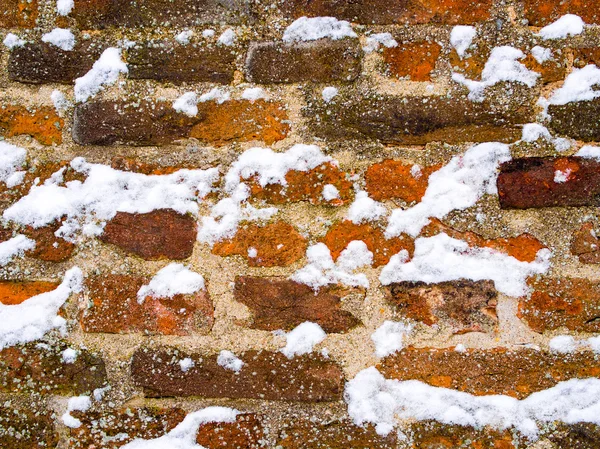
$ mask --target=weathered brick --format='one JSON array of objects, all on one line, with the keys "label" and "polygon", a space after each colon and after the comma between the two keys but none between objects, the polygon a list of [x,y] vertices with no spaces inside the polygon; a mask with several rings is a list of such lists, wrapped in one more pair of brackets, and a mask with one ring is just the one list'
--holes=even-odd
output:
[{"label": "weathered brick", "polygon": [[282,9],[288,17],[313,16],[333,16],[337,18],[364,24],[408,24],[431,23],[456,24],[471,24],[490,19],[491,0],[472,2],[465,0],[449,0],[402,2],[391,3],[383,0],[361,0],[357,1],[345,0],[333,2],[322,0],[309,2],[298,0],[284,0]]},{"label": "weathered brick", "polygon": [[75,0],[75,8],[71,14],[81,29],[101,29],[109,27],[123,27],[127,28],[164,26],[171,27],[190,26],[222,22],[237,23],[245,17],[247,8],[245,2],[241,0],[234,0],[227,2],[216,0],[174,0],[166,3],[162,0],[125,0],[121,1],[97,0]]},{"label": "weathered brick", "polygon": [[199,113],[193,118],[173,110],[171,102],[151,102],[143,101],[138,104],[130,102],[93,101],[79,105],[75,108],[73,122],[73,139],[78,143],[84,145],[111,145],[116,143],[139,146],[168,144],[186,138],[195,138],[201,141],[218,145],[223,145],[233,141],[261,140],[269,144],[284,138],[289,130],[286,111],[280,103],[261,100],[252,102],[244,100],[232,100],[219,104],[211,101],[198,104]]},{"label": "weathered brick", "polygon": [[382,228],[369,224],[355,224],[351,221],[347,220],[343,220],[331,226],[322,241],[330,249],[333,260],[336,260],[351,241],[360,240],[364,242],[369,250],[373,253],[373,266],[376,267],[386,265],[392,256],[403,250],[407,250],[411,256],[414,251],[414,241],[408,236],[404,234],[400,236],[387,239]]},{"label": "weathered brick", "polygon": [[529,53],[521,62],[530,70],[540,73],[540,80],[544,84],[563,80],[566,76],[567,68],[567,62],[566,57],[562,54],[558,54],[556,50],[553,54],[553,58],[543,62],[544,63],[540,63]]},{"label": "weathered brick", "polygon": [[365,173],[365,188],[371,198],[379,201],[398,198],[408,202],[419,202],[427,189],[429,176],[434,172],[441,168],[441,165],[434,165],[420,168],[417,164],[410,164],[395,160],[388,160],[370,166]]},{"label": "weathered brick", "polygon": [[349,312],[341,308],[342,299],[351,295],[359,295],[364,298],[364,290],[344,288],[334,286],[329,286],[322,288],[316,293],[308,286],[289,280],[273,278],[238,276],[235,281],[234,295],[235,299],[249,307],[253,315],[251,327],[264,330],[275,330],[280,329],[289,330],[306,321],[314,322],[320,325],[326,332],[333,333],[345,332],[362,322]]},{"label": "weathered brick", "polygon": [[571,244],[571,254],[578,256],[580,262],[592,264],[600,264],[600,239],[598,238],[594,229],[593,223],[589,222],[585,222],[579,230],[575,231],[573,237]]},{"label": "weathered brick", "polygon": [[62,143],[62,130],[64,123],[53,108],[44,106],[29,110],[23,106],[13,105],[5,105],[0,108],[0,135],[8,138],[19,135],[30,135],[42,144],[47,145],[58,144]]},{"label": "weathered brick", "polygon": [[331,139],[376,139],[385,144],[396,145],[423,145],[430,142],[439,141],[451,144],[455,143],[489,141],[513,142],[521,137],[521,129],[518,125],[530,122],[533,118],[531,104],[527,101],[513,101],[520,96],[516,93],[521,87],[514,85],[515,93],[511,101],[503,105],[493,105],[486,102],[474,103],[464,97],[444,96],[405,97],[393,96],[367,97],[351,98],[337,101],[333,107],[314,104],[306,108],[305,115],[311,120],[315,133],[320,137]]},{"label": "weathered brick", "polygon": [[569,425],[558,423],[549,433],[546,437],[558,448],[591,449],[600,447],[600,426],[589,423],[577,423]]},{"label": "weathered brick", "polygon": [[45,448],[51,449],[56,447],[59,439],[54,427],[52,413],[37,404],[35,400],[27,399],[27,405],[21,404],[17,404],[18,399],[14,397],[14,400],[5,402],[4,405],[0,405],[0,447],[8,449],[22,449]]},{"label": "weathered brick", "polygon": [[574,67],[581,68],[589,64],[600,65],[600,47],[592,47],[590,48],[577,48],[573,49],[573,63]]},{"label": "weathered brick", "polygon": [[54,223],[40,228],[35,228],[28,226],[24,229],[23,233],[29,238],[35,241],[36,245],[34,249],[27,251],[26,256],[40,260],[54,262],[60,262],[69,259],[75,250],[75,245],[54,234],[60,227],[62,223],[56,220]]},{"label": "weathered brick", "polygon": [[0,303],[6,305],[14,305],[19,304],[28,299],[34,296],[56,289],[59,283],[42,281],[28,281],[18,282],[4,281],[0,283]]},{"label": "weathered brick", "polygon": [[412,42],[410,43],[403,43],[396,47],[384,48],[383,53],[383,58],[387,65],[391,74],[399,78],[407,77],[413,81],[431,81],[431,73],[434,69],[441,50],[441,46],[433,42]]},{"label": "weathered brick", "polygon": [[556,134],[569,136],[578,140],[589,141],[596,141],[600,140],[600,123],[596,118],[600,113],[600,99],[586,101],[572,102],[562,105],[556,105],[550,104],[548,107],[548,113],[551,117],[549,126]]},{"label": "weathered brick", "polygon": [[600,162],[595,160],[572,156],[573,157],[545,158],[537,157],[514,159],[501,165],[497,183],[500,202],[501,207],[505,209],[514,208],[519,209],[564,206],[595,206],[600,204]]},{"label": "weathered brick", "polygon": [[408,439],[413,444],[409,447],[423,449],[452,449],[456,448],[473,449],[514,449],[517,447],[528,447],[526,446],[515,446],[514,441],[518,439],[508,430],[501,431],[490,428],[478,429],[469,426],[453,425],[445,425],[435,421],[426,420],[412,423],[404,432]]},{"label": "weathered brick", "polygon": [[344,82],[351,81],[359,76],[361,68],[360,60],[362,52],[356,40],[343,39],[337,40],[322,39],[317,41],[288,44],[281,42],[255,42],[250,45],[246,63],[247,74],[252,82],[265,84],[272,83],[325,82],[339,81]]},{"label": "weathered brick", "polygon": [[8,65],[8,75],[11,80],[26,83],[40,84],[51,83],[73,84],[76,78],[80,77],[87,73],[100,55],[105,45],[92,41],[84,42],[76,46],[72,51],[66,51],[50,44],[41,42],[35,43],[28,43],[20,47],[13,48],[10,54]]},{"label": "weathered brick", "polygon": [[[353,185],[346,175],[337,165],[328,162],[308,171],[289,170],[285,177],[287,185],[275,184],[268,184],[263,187],[256,181],[250,183],[251,193],[254,198],[277,204],[282,204],[290,202],[308,201],[312,204],[326,204],[338,206],[342,205],[353,199]],[[333,185],[338,191],[340,197],[327,201],[323,196],[323,190],[326,185]]]},{"label": "weathered brick", "polygon": [[[217,243],[213,246],[212,253],[222,256],[239,255],[245,258],[250,266],[266,267],[279,266],[287,266],[304,257],[307,245],[306,239],[300,235],[294,227],[283,221],[276,222],[262,226],[250,224],[240,227],[234,237]],[[255,250],[257,254],[249,254],[250,250]]]},{"label": "weathered brick", "polygon": [[600,332],[600,282],[585,279],[571,278],[550,279],[545,278],[531,283],[533,291],[526,297],[520,299],[518,315],[536,332],[558,329],[562,327],[572,330],[591,332]]},{"label": "weathered brick", "polygon": [[185,259],[191,256],[197,235],[196,222],[190,215],[182,215],[171,209],[161,209],[142,214],[119,212],[106,224],[103,234],[99,238],[104,242],[116,245],[126,251],[137,255],[147,260],[167,258],[172,259]]},{"label": "weathered brick", "polygon": [[183,420],[186,414],[184,410],[177,408],[129,407],[103,413],[96,411],[79,412],[75,411],[70,414],[80,420],[83,424],[78,428],[69,430],[68,447],[74,449],[116,449],[123,446],[136,438],[147,439],[157,438],[167,433]]},{"label": "weathered brick", "polygon": [[[138,386],[143,387],[146,397],[184,396],[202,396],[208,398],[255,399],[291,401],[312,401],[316,402],[340,400],[343,390],[344,377],[340,367],[333,362],[317,354],[299,356],[289,359],[280,352],[248,351],[237,356],[245,363],[239,374],[217,365],[217,354],[212,355],[188,354],[170,349],[140,349],[134,353],[131,368],[132,379]],[[190,357],[195,365],[184,373],[178,362],[185,357]]]},{"label": "weathered brick", "polygon": [[263,430],[262,425],[257,416],[251,413],[247,413],[238,415],[235,422],[231,423],[208,423],[201,426],[197,434],[196,443],[208,449],[217,449],[221,448],[238,449],[256,449],[264,447],[262,440],[263,438]]},{"label": "weathered brick", "polygon": [[111,167],[117,170],[131,172],[140,173],[148,175],[162,175],[171,174],[183,168],[187,168],[192,169],[197,167],[181,165],[171,166],[167,166],[151,163],[146,163],[134,158],[129,158],[121,156],[116,156],[111,159]]},{"label": "weathered brick", "polygon": [[160,298],[146,297],[142,304],[138,303],[137,292],[150,279],[126,275],[105,274],[86,279],[87,299],[81,311],[80,322],[84,331],[89,332],[120,333],[134,333],[138,332],[167,335],[190,335],[194,333],[207,333],[212,327],[214,320],[214,309],[207,292],[202,290],[190,295],[179,294],[172,297]]},{"label": "weathered brick", "polygon": [[350,421],[343,420],[327,422],[328,421],[296,420],[283,427],[279,434],[278,447],[285,449],[362,449],[366,448],[389,449],[397,449],[397,437],[393,432],[385,437],[378,435],[375,431],[373,426],[356,426]]},{"label": "weathered brick", "polygon": [[38,0],[3,0],[2,9],[0,12],[0,28],[11,28],[15,27],[24,28],[32,28],[35,26],[39,11],[38,10]]},{"label": "weathered brick", "polygon": [[496,313],[497,297],[497,292],[492,281],[481,281],[460,280],[456,281],[428,284],[424,282],[407,282],[393,283],[387,288],[388,300],[401,315],[422,322],[430,326],[437,323],[443,323],[452,327],[455,333],[478,332],[493,332],[496,328],[498,321]]},{"label": "weathered brick", "polygon": [[214,46],[208,47],[202,44],[179,45],[170,41],[161,41],[135,46],[128,50],[127,60],[129,72],[128,77],[135,79],[152,79],[162,81],[169,81],[179,84],[183,82],[210,82],[228,84],[232,81],[235,68],[235,53],[227,46]]},{"label": "weathered brick", "polygon": [[42,345],[35,343],[5,348],[0,353],[0,391],[11,392],[38,392],[52,394],[60,394],[77,395],[92,392],[94,389],[104,387],[107,382],[105,367],[102,359],[86,350],[78,349],[77,359],[72,363],[63,363],[61,352],[68,347],[62,344]]},{"label": "weathered brick", "polygon": [[451,348],[439,349],[410,347],[387,357],[376,367],[387,378],[402,380],[416,379],[437,386],[454,389],[477,395],[500,394],[508,395],[522,399],[532,393],[555,386],[559,382],[574,378],[600,377],[600,357],[590,352],[585,352],[559,355],[532,349],[511,350],[500,348],[485,350],[469,350],[465,352],[458,352]]},{"label": "weathered brick", "polygon": [[586,24],[591,24],[600,23],[600,5],[596,2],[584,2],[580,0],[524,0],[523,4],[526,19],[529,21],[529,25],[536,26],[544,26],[556,20],[566,14],[574,14],[580,16]]}]

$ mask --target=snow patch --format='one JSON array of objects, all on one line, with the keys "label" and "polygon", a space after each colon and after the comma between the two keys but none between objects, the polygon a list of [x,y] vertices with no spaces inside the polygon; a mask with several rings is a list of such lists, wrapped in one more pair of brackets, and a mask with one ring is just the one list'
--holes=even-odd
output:
[{"label": "snow patch", "polygon": [[370,53],[378,50],[379,46],[382,45],[388,48],[398,47],[398,43],[388,31],[384,33],[378,33],[370,35],[366,39],[366,44],[363,48],[364,53]]},{"label": "snow patch", "polygon": [[586,145],[582,147],[581,147],[579,151],[574,155],[577,156],[585,158],[594,159],[598,161],[600,161],[600,147],[596,146]]},{"label": "snow patch", "polygon": [[47,33],[42,36],[42,41],[54,45],[59,48],[66,51],[72,51],[75,45],[75,37],[69,29],[55,28],[51,32]]},{"label": "snow patch", "polygon": [[301,17],[288,26],[284,32],[283,39],[284,42],[310,41],[326,38],[337,40],[342,39],[347,37],[352,38],[358,38],[357,34],[353,31],[350,22],[339,20],[333,17],[317,17],[311,18],[305,17]]},{"label": "snow patch", "polygon": [[12,259],[17,256],[22,257],[26,251],[34,249],[36,245],[36,242],[21,234],[19,234],[14,237],[6,241],[0,243],[0,267],[6,265],[11,262]]},{"label": "snow patch", "polygon": [[205,285],[203,276],[197,273],[191,271],[182,264],[178,263],[171,263],[157,272],[148,285],[144,285],[138,290],[137,297],[138,303],[142,303],[146,297],[150,296],[156,298],[172,298],[176,295],[183,294],[191,294],[204,289]]},{"label": "snow patch", "polygon": [[218,44],[224,45],[226,46],[230,46],[234,45],[234,44],[237,39],[236,33],[233,29],[229,28],[223,32],[217,40]]},{"label": "snow patch", "polygon": [[75,98],[77,102],[84,102],[102,90],[104,86],[111,85],[115,83],[121,73],[128,73],[127,65],[121,60],[121,49],[112,47],[105,50],[97,61],[93,64],[92,69],[83,76],[75,80]]},{"label": "snow patch", "polygon": [[600,70],[596,65],[590,64],[580,69],[573,69],[573,72],[569,74],[560,88],[554,91],[548,102],[553,105],[563,105],[572,102],[589,101],[594,99],[600,97],[600,89],[593,89],[600,84]]},{"label": "snow patch", "polygon": [[572,142],[570,139],[566,138],[553,137],[547,128],[542,125],[535,123],[524,124],[523,128],[521,141],[531,143],[536,141],[541,138],[554,146],[557,151],[563,152],[571,148]]},{"label": "snow patch", "polygon": [[22,183],[23,180],[26,173],[24,170],[20,170],[26,162],[26,157],[27,153],[25,149],[5,142],[0,141],[0,182],[4,182],[8,188],[11,188]]},{"label": "snow patch", "polygon": [[367,192],[363,191],[360,191],[356,193],[355,199],[349,208],[346,218],[356,224],[359,224],[370,221],[374,221],[380,218],[386,214],[386,209],[382,204],[370,198]]},{"label": "snow patch", "polygon": [[552,59],[552,53],[551,49],[542,47],[540,46],[536,46],[531,49],[531,53],[534,58],[538,63],[542,64],[547,61]]},{"label": "snow patch", "polygon": [[225,369],[233,371],[239,374],[244,364],[242,360],[235,356],[233,352],[226,350],[222,350],[219,354],[217,360],[217,364]]},{"label": "snow patch", "polygon": [[375,345],[377,357],[384,357],[403,349],[404,340],[409,335],[413,328],[411,324],[386,320],[371,336],[371,338]]},{"label": "snow patch", "polygon": [[289,332],[285,334],[286,340],[286,346],[281,351],[286,357],[290,359],[298,355],[308,354],[313,351],[313,347],[324,340],[326,336],[326,334],[318,324],[307,321],[302,323]]},{"label": "snow patch", "polygon": [[544,27],[540,30],[539,35],[543,40],[558,39],[562,39],[568,37],[569,35],[573,36],[581,34],[584,30],[585,24],[583,20],[579,16],[572,14],[566,14],[554,22]]},{"label": "snow patch", "polygon": [[224,89],[218,88],[213,88],[208,92],[200,96],[198,102],[205,102],[215,100],[217,104],[221,104],[230,99],[230,93]]},{"label": "snow patch", "polygon": [[76,411],[81,411],[86,412],[91,406],[91,400],[89,396],[82,396],[72,397],[68,400],[67,411],[61,418],[63,422],[67,427],[74,428],[79,428],[82,424],[80,420],[71,416],[69,412]]},{"label": "snow patch", "polygon": [[198,113],[198,109],[197,105],[198,101],[196,93],[192,92],[187,92],[180,96],[173,104],[173,108],[177,111],[185,114],[190,117],[195,117]]},{"label": "snow patch", "polygon": [[7,48],[11,50],[14,48],[24,46],[27,42],[16,35],[12,33],[8,33],[5,37],[3,41],[3,43]]},{"label": "snow patch", "polygon": [[328,86],[323,89],[322,93],[322,97],[325,102],[326,103],[330,103],[333,98],[337,96],[339,92],[338,89],[332,86]]},{"label": "snow patch", "polygon": [[252,88],[248,88],[243,91],[241,95],[241,98],[247,100],[254,101],[262,99],[267,100],[269,98],[266,92],[260,87],[256,87]]},{"label": "snow patch", "polygon": [[190,43],[190,41],[194,34],[193,31],[189,30],[184,30],[176,35],[175,38],[176,41],[183,45],[186,45]]},{"label": "snow patch", "polygon": [[61,358],[64,364],[71,364],[75,362],[78,356],[78,351],[75,350],[71,348],[66,348],[61,354]]},{"label": "snow patch", "polygon": [[181,371],[185,373],[190,369],[195,366],[194,362],[191,358],[187,357],[179,361],[179,363]]},{"label": "snow patch", "polygon": [[54,90],[51,94],[51,99],[53,103],[54,107],[59,114],[69,108],[71,104],[63,93],[58,90]]},{"label": "snow patch", "polygon": [[467,49],[471,46],[472,42],[476,35],[477,31],[475,27],[471,26],[458,25],[453,28],[450,35],[450,43],[455,49],[460,58],[462,59]]},{"label": "snow patch", "polygon": [[66,16],[70,14],[72,11],[74,7],[74,0],[57,0],[56,2],[56,6],[58,14],[62,16]]},{"label": "snow patch", "polygon": [[322,196],[325,201],[331,201],[337,199],[339,199],[339,191],[334,185],[330,184],[326,184],[323,188]]}]

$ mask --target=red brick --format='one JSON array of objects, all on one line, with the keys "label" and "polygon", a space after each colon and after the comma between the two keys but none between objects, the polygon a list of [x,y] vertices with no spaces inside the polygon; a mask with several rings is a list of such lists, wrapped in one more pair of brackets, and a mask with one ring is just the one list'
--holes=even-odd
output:
[{"label": "red brick", "polygon": [[171,259],[185,259],[191,256],[197,235],[196,222],[190,215],[180,214],[171,209],[161,209],[143,214],[119,212],[106,225],[100,239],[107,243],[113,244],[128,252],[135,254],[147,260],[153,260],[166,258]]},{"label": "red brick", "polygon": [[290,44],[279,42],[253,42],[249,49],[246,63],[246,67],[249,78],[252,82],[264,84],[275,83],[323,82],[331,82],[335,81],[344,82],[352,81],[359,76],[361,68],[360,58],[362,54],[357,40],[342,39],[338,40],[321,39],[316,41]]},{"label": "red brick", "polygon": [[15,27],[24,28],[33,28],[36,24],[36,20],[38,16],[38,0],[3,0],[2,11],[0,11],[0,28],[11,28]]},{"label": "red brick", "polygon": [[396,47],[384,48],[383,53],[383,58],[387,65],[391,74],[399,78],[409,77],[412,81],[431,81],[431,72],[434,70],[436,62],[439,56],[441,48],[439,44],[431,42],[413,42],[411,43],[403,43]]},{"label": "red brick", "polygon": [[600,22],[600,5],[596,2],[587,2],[580,0],[524,0],[524,7],[525,16],[529,22],[529,25],[536,26],[544,26],[556,20],[566,14],[574,14],[580,16],[586,24],[596,24]]},{"label": "red brick", "polygon": [[596,235],[593,224],[590,222],[585,222],[579,230],[575,231],[573,235],[573,239],[571,243],[571,254],[578,256],[580,263],[599,264],[600,262],[600,240]]},{"label": "red brick", "polygon": [[[245,258],[250,266],[266,267],[281,266],[287,266],[304,257],[307,246],[306,239],[299,234],[294,227],[284,221],[280,221],[262,226],[247,224],[239,228],[236,234],[233,238],[216,243],[212,249],[213,253],[221,256],[240,255]],[[252,248],[256,250],[256,257],[249,256],[248,251]]]},{"label": "red brick", "polygon": [[485,0],[474,2],[463,0],[445,0],[429,1],[423,0],[412,2],[400,2],[392,3],[381,0],[362,0],[358,1],[344,0],[333,2],[322,0],[308,2],[297,0],[285,0],[282,8],[285,14],[290,17],[311,16],[333,16],[337,18],[364,24],[410,24],[431,23],[454,24],[472,24],[490,19],[491,0]]},{"label": "red brick", "polygon": [[456,281],[430,284],[422,282],[403,282],[391,284],[388,288],[388,300],[402,316],[422,322],[430,326],[437,323],[443,323],[452,327],[455,333],[478,332],[492,332],[496,330],[498,319],[496,314],[497,294],[492,281],[478,281],[460,280]]},{"label": "red brick", "polygon": [[414,241],[408,236],[404,234],[398,237],[387,239],[384,234],[384,230],[379,227],[368,224],[355,224],[348,220],[343,220],[330,227],[326,235],[322,240],[330,250],[334,261],[338,258],[341,253],[351,241],[360,240],[364,242],[369,250],[373,253],[373,266],[376,267],[386,265],[392,256],[403,250],[407,250],[411,257],[414,250]]},{"label": "red brick", "polygon": [[419,202],[427,189],[429,176],[434,172],[440,169],[442,165],[435,165],[420,168],[419,175],[414,175],[410,172],[416,164],[411,164],[389,159],[370,166],[365,173],[366,190],[371,198],[379,201],[398,198],[408,202]]},{"label": "red brick", "polygon": [[239,414],[234,423],[208,423],[200,426],[196,440],[196,443],[207,449],[217,449],[221,448],[236,449],[256,449],[264,447],[261,440],[263,439],[263,427],[256,414]]},{"label": "red brick", "polygon": [[28,299],[34,296],[56,289],[59,283],[42,281],[30,281],[18,282],[4,281],[0,283],[0,303],[7,305],[14,305],[19,304]]},{"label": "red brick", "polygon": [[138,146],[168,144],[186,138],[194,138],[206,143],[217,145],[223,145],[236,141],[261,140],[268,144],[282,139],[288,134],[287,113],[280,103],[261,100],[252,102],[245,100],[230,100],[221,104],[211,101],[198,104],[199,113],[194,118],[173,110],[172,102],[152,102],[142,101],[138,103],[126,102],[94,101],[82,104],[75,107],[73,129],[73,140],[82,145],[112,145],[117,143]]},{"label": "red brick", "polygon": [[360,289],[343,288],[335,286],[328,286],[321,289],[316,293],[308,286],[289,280],[273,278],[238,276],[235,281],[234,296],[236,300],[248,306],[253,315],[251,327],[263,330],[275,330],[279,329],[290,330],[307,320],[319,324],[327,333],[334,333],[345,332],[362,322],[349,312],[341,308],[341,300],[352,295],[358,295],[364,299],[364,291]]},{"label": "red brick", "polygon": [[78,395],[92,392],[94,389],[104,387],[107,382],[105,367],[102,359],[86,350],[78,349],[78,354],[74,363],[63,363],[61,352],[68,347],[64,344],[56,343],[46,347],[35,343],[25,345],[9,347],[0,351],[0,391],[12,393],[21,392],[39,392],[49,394],[55,394]]},{"label": "red brick", "polygon": [[596,118],[600,112],[600,100],[596,99],[588,101],[570,102],[563,105],[558,105],[550,104],[548,107],[548,113],[551,118],[548,126],[555,134],[568,136],[578,140],[589,141],[596,141],[600,140],[600,123]]},{"label": "red brick", "polygon": [[[514,208],[519,209],[561,206],[598,206],[598,196],[600,192],[600,162],[594,160],[577,157],[543,158],[533,157],[512,160],[501,165],[500,172],[497,182],[501,208],[505,209]],[[568,173],[567,181],[560,183],[554,181],[556,171]]]},{"label": "red brick", "polygon": [[22,401],[15,397],[10,401],[6,401],[4,405],[0,405],[0,447],[8,449],[22,449],[45,448],[52,449],[57,447],[59,438],[54,426],[52,415],[44,406],[37,403],[40,400],[32,397]]},{"label": "red brick", "polygon": [[589,332],[600,332],[600,282],[585,279],[567,278],[559,279],[541,279],[532,283],[533,292],[520,300],[518,315],[536,332],[559,329],[565,327],[570,330]]},{"label": "red brick", "polygon": [[[294,170],[288,171],[285,178],[288,185],[284,186],[277,184],[268,184],[263,188],[257,181],[250,184],[252,197],[277,204],[284,204],[289,202],[308,201],[312,204],[326,204],[338,206],[345,204],[353,199],[353,183],[347,179],[347,175],[336,165],[332,163],[325,163],[306,172]],[[339,191],[339,198],[327,201],[323,197],[323,188],[330,183]]]},{"label": "red brick", "polygon": [[131,172],[140,173],[148,175],[164,175],[171,174],[183,168],[193,169],[198,167],[183,165],[167,166],[151,163],[146,163],[134,158],[129,158],[121,156],[116,156],[111,159],[111,167],[117,170]]},{"label": "red brick", "polygon": [[150,279],[125,275],[104,274],[99,276],[86,279],[86,287],[88,294],[87,306],[81,310],[80,322],[84,331],[89,332],[118,333],[134,333],[139,332],[166,335],[190,335],[194,333],[207,333],[212,327],[214,320],[214,309],[207,292],[202,290],[196,293],[188,295],[179,294],[169,298],[158,298],[148,297],[139,305],[137,298],[137,293],[141,286],[148,283]]},{"label": "red brick", "polygon": [[435,386],[449,388],[477,395],[502,394],[522,399],[532,393],[552,387],[559,382],[574,378],[600,377],[600,361],[592,352],[585,352],[559,355],[532,349],[511,350],[500,348],[484,350],[469,350],[465,352],[457,352],[453,348],[439,349],[410,347],[387,357],[376,367],[387,378],[402,380],[419,380]]},{"label": "red brick", "polygon": [[[200,396],[208,398],[255,399],[286,401],[320,402],[341,400],[343,389],[344,377],[340,367],[333,362],[317,354],[299,356],[289,360],[281,352],[249,351],[237,355],[245,364],[239,373],[227,370],[217,364],[217,355],[194,354],[190,355],[173,349],[140,349],[134,353],[131,368],[132,379],[138,386],[143,387],[146,397],[185,396]],[[180,367],[178,361],[189,356],[196,365],[184,373]]]},{"label": "red brick", "polygon": [[8,138],[19,135],[30,135],[43,145],[62,144],[62,129],[64,125],[63,121],[56,113],[55,108],[43,106],[30,110],[22,106],[14,105],[5,105],[0,108],[0,135]]},{"label": "red brick", "polygon": [[35,248],[27,252],[26,255],[42,261],[59,262],[69,259],[75,250],[75,245],[54,234],[63,223],[57,221],[49,225],[40,228],[26,227],[23,232],[27,237],[33,239],[36,243]]}]

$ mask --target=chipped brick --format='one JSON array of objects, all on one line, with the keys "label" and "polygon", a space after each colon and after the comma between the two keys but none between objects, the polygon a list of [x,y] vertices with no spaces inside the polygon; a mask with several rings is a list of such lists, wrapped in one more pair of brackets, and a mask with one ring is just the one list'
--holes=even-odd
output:
[{"label": "chipped brick", "polygon": [[75,250],[75,245],[54,234],[59,229],[62,223],[57,221],[49,225],[40,228],[26,227],[23,233],[29,238],[35,241],[36,245],[34,249],[27,251],[26,255],[42,261],[59,262],[69,259]]},{"label": "chipped brick", "polygon": [[596,141],[600,140],[600,123],[596,118],[600,113],[600,99],[595,99],[588,101],[570,102],[563,105],[558,105],[550,104],[548,107],[548,113],[550,116],[549,128],[557,134],[571,137],[578,140],[589,141]]}]

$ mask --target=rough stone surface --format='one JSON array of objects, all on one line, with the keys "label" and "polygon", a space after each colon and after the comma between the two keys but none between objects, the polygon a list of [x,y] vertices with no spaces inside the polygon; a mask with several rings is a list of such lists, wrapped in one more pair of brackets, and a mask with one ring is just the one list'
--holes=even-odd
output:
[{"label": "rough stone surface", "polygon": [[11,28],[15,27],[24,28],[32,28],[35,26],[39,11],[38,12],[39,5],[38,0],[5,0],[2,10],[0,13],[0,27],[5,28]]},{"label": "rough stone surface", "polygon": [[25,235],[36,242],[35,248],[27,252],[27,255],[39,260],[53,262],[61,262],[70,258],[75,249],[75,244],[55,235],[55,232],[59,229],[62,224],[61,222],[55,222],[50,225],[38,228],[34,228],[29,226],[23,231]]},{"label": "rough stone surface", "polygon": [[221,448],[238,449],[257,449],[263,447],[263,429],[261,423],[256,414],[249,413],[238,415],[236,421],[232,423],[208,423],[201,426],[196,439],[196,443],[208,449],[217,449]]},{"label": "rough stone surface", "polygon": [[595,232],[593,223],[589,222],[585,222],[580,229],[574,232],[571,244],[571,254],[578,256],[580,262],[591,264],[600,264],[600,241]]},{"label": "rough stone surface", "polygon": [[30,110],[22,106],[16,105],[3,105],[0,109],[0,135],[8,138],[20,135],[30,135],[43,145],[61,144],[62,140],[62,130],[64,123],[53,108],[45,106]]},{"label": "rough stone surface", "polygon": [[52,413],[36,405],[32,400],[26,405],[17,405],[13,402],[8,401],[5,405],[0,406],[0,446],[7,449],[55,448],[59,440],[58,435],[54,427]]},{"label": "rough stone surface", "polygon": [[600,19],[600,6],[594,2],[582,2],[578,0],[568,0],[564,1],[550,0],[524,0],[524,10],[526,18],[531,26],[544,26],[556,20],[566,14],[574,14],[580,16],[586,23],[590,24],[599,23]]},{"label": "rough stone surface", "polygon": [[549,105],[548,109],[548,113],[551,117],[549,126],[556,134],[565,135],[578,140],[589,141],[596,141],[600,140],[600,124],[593,118],[600,113],[600,100],[596,99],[595,100],[575,102],[571,102],[564,105]]},{"label": "rough stone surface", "polygon": [[437,60],[441,50],[440,45],[436,43],[420,42],[414,43],[405,43],[395,47],[385,48],[383,51],[383,57],[391,74],[399,78],[407,77],[413,81],[431,81],[431,73],[434,69]]}]

